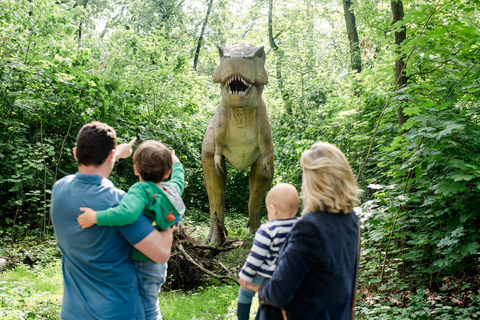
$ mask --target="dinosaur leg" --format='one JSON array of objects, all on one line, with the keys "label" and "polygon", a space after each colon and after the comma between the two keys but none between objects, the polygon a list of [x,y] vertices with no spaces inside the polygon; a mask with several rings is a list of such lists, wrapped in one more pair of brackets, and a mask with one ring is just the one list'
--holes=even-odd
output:
[{"label": "dinosaur leg", "polygon": [[[223,155],[220,162],[215,163],[214,156],[214,146],[210,148],[204,144],[202,151],[202,165],[205,183],[209,200],[210,212],[210,229],[208,237],[209,244],[220,245],[224,241],[225,235],[224,219],[225,213],[225,195],[226,173],[225,160]],[[217,170],[220,163],[220,165],[222,170]]]},{"label": "dinosaur leg", "polygon": [[249,215],[250,232],[254,234],[260,225],[261,219],[261,210],[265,195],[270,185],[273,178],[273,156],[266,164],[267,167],[265,171],[265,164],[260,157],[252,166],[249,180],[250,190],[248,207]]}]

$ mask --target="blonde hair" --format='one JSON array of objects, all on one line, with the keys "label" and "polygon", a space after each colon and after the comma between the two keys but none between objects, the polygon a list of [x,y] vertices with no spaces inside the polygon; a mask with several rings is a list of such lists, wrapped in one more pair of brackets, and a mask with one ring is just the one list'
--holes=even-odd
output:
[{"label": "blonde hair", "polygon": [[358,202],[358,196],[362,191],[358,188],[349,164],[344,154],[336,146],[323,142],[318,142],[310,146],[312,147],[302,153],[300,162],[303,172],[302,180],[303,206],[302,215],[308,212],[323,211],[334,213],[342,212],[346,214],[352,212],[354,207]]}]

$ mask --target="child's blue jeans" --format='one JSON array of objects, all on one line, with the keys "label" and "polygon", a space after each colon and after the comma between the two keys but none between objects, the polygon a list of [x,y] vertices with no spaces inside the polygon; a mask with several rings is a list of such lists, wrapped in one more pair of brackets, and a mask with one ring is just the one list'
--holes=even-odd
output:
[{"label": "child's blue jeans", "polygon": [[[246,290],[242,287],[240,286],[238,294],[238,303],[248,304],[252,304],[252,300],[256,293],[252,290]],[[261,285],[266,278],[257,274],[250,283],[250,284],[257,285]]]},{"label": "child's blue jeans", "polygon": [[161,320],[162,318],[159,305],[158,297],[161,287],[166,280],[167,272],[167,263],[158,263],[150,261],[133,261],[137,277],[141,299],[143,304],[145,316],[145,320]]}]

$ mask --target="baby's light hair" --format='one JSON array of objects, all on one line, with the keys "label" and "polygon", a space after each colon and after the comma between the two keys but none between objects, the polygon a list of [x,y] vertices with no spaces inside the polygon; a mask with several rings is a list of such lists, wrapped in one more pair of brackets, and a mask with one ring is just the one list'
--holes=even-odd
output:
[{"label": "baby's light hair", "polygon": [[311,148],[303,152],[300,161],[303,171],[302,180],[303,206],[302,215],[308,212],[323,211],[334,213],[342,212],[346,214],[352,212],[354,207],[358,202],[359,195],[362,191],[358,187],[347,159],[343,153],[336,146],[323,142],[317,142],[311,146]]}]

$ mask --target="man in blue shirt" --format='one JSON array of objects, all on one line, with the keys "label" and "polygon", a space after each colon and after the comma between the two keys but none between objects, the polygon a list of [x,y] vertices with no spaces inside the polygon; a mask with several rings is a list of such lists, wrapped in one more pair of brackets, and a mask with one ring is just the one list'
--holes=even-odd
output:
[{"label": "man in blue shirt", "polygon": [[93,122],[83,126],[78,134],[74,156],[78,163],[78,173],[63,178],[56,182],[52,190],[51,217],[58,245],[62,253],[62,268],[64,279],[64,292],[60,319],[144,319],[144,313],[139,294],[136,276],[129,255],[132,245],[155,262],[168,262],[173,237],[170,228],[158,232],[143,215],[133,224],[121,227],[103,227],[95,226],[84,230],[77,224],[77,216],[81,214],[79,208],[88,206],[96,210],[104,210],[119,203],[125,192],[114,187],[113,183],[107,179],[111,172],[116,159],[130,157],[134,140],[127,144],[116,146],[116,134],[113,128],[101,122]]}]

